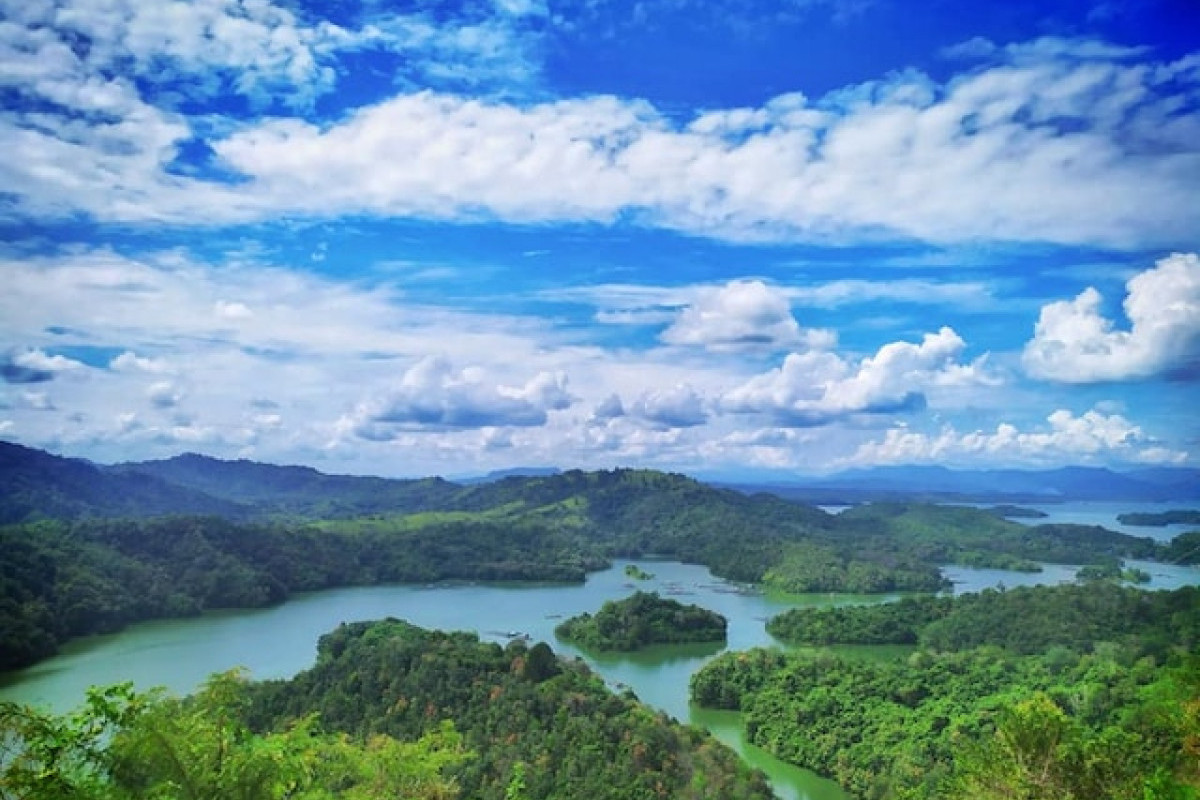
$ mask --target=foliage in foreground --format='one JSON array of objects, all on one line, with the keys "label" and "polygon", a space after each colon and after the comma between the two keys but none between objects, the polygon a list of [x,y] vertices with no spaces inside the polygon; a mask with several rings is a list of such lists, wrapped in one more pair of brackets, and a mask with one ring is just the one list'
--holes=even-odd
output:
[{"label": "foliage in foreground", "polygon": [[621,601],[606,601],[596,614],[585,613],[566,620],[555,629],[556,636],[582,647],[593,650],[630,652],[656,644],[723,642],[726,638],[727,620],[722,615],[695,605],[686,605],[658,594],[639,591]]},{"label": "foliage in foreground", "polygon": [[589,800],[767,800],[772,796],[765,779],[707,733],[681,725],[628,697],[614,695],[580,663],[560,664],[547,645],[499,647],[468,634],[432,632],[393,620],[342,626],[321,640],[318,666],[290,681],[249,683],[233,672],[213,677],[197,694],[180,700],[160,693],[136,694],[126,685],[90,692],[85,708],[63,718],[12,704],[0,704],[0,797],[4,800],[312,800],[398,798],[409,800],[540,800],[550,798]]},{"label": "foliage in foreground", "polygon": [[248,685],[234,672],[213,676],[197,694],[181,699],[158,693],[134,694],[128,684],[89,691],[85,706],[62,718],[10,703],[0,704],[0,797],[9,800],[132,800],[151,797],[157,800],[333,800],[367,800],[384,797],[403,797],[412,800],[448,800],[457,796],[457,786],[446,772],[470,758],[452,724],[445,722],[415,741],[403,742],[380,734],[363,739],[318,732],[315,717],[307,717],[279,731],[256,735],[243,722]]}]

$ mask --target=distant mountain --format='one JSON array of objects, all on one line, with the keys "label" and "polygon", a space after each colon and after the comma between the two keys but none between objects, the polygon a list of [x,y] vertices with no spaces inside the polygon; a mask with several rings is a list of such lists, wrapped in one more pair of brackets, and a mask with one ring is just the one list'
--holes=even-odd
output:
[{"label": "distant mountain", "polygon": [[192,488],[173,484],[155,476],[112,473],[84,460],[60,457],[40,450],[0,441],[0,523],[13,523],[41,517],[60,518],[142,516],[182,513],[191,514],[213,514],[235,518],[246,515],[248,508],[228,499],[218,498]]},{"label": "distant mountain", "polygon": [[449,499],[461,491],[461,487],[439,478],[403,480],[361,476],[329,475],[305,466],[281,466],[244,460],[224,460],[193,453],[186,453],[169,459],[118,464],[104,469],[110,474],[124,476],[147,476],[224,500],[253,508],[260,513],[292,514],[309,517],[343,517],[387,511],[415,512],[444,507]]},{"label": "distant mountain", "polygon": [[555,467],[516,467],[507,469],[491,471],[484,475],[456,478],[454,482],[466,485],[470,485],[493,482],[512,477],[547,477],[559,474],[563,471]]},{"label": "distant mountain", "polygon": [[749,492],[768,491],[793,500],[822,503],[853,503],[904,498],[934,501],[1019,502],[1095,501],[1105,500],[1139,502],[1168,501],[1188,501],[1200,499],[1200,470],[1172,468],[1146,469],[1123,473],[1104,468],[1073,467],[1036,471],[1014,470],[954,470],[937,466],[898,466],[853,470],[825,477],[774,483],[737,484],[727,483],[723,485]]}]

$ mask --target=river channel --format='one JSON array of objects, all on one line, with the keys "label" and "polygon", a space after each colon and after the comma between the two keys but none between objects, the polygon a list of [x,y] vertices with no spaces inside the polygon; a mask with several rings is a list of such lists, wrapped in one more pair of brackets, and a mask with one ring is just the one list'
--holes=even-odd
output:
[{"label": "river channel", "polygon": [[[394,616],[428,628],[475,631],[485,640],[504,642],[516,634],[547,642],[560,654],[583,656],[614,688],[631,688],[641,700],[676,717],[706,727],[770,777],[778,795],[785,800],[846,800],[847,796],[835,783],[780,761],[744,741],[736,713],[706,711],[688,705],[689,676],[723,648],[712,646],[677,646],[657,648],[631,655],[592,655],[557,640],[552,630],[563,617],[597,609],[604,602],[643,589],[715,610],[729,619],[728,648],[735,649],[779,645],[764,629],[766,619],[790,607],[886,601],[895,597],[840,595],[773,596],[750,591],[713,577],[705,567],[666,561],[632,561],[654,577],[634,582],[624,572],[625,560],[591,576],[581,585],[497,585],[463,584],[427,586],[398,585],[339,589],[298,596],[274,608],[210,613],[197,618],[141,623],[113,635],[89,637],[66,645],[60,655],[25,670],[0,674],[0,699],[34,703],[62,712],[81,703],[86,686],[132,680],[140,690],[160,685],[179,693],[191,691],[211,673],[241,666],[258,679],[289,677],[313,664],[318,636],[345,622]],[[1046,573],[1026,574],[959,568],[947,570],[961,593],[994,585],[1071,580],[1072,567],[1050,567]],[[1161,588],[1200,582],[1200,569],[1176,567],[1155,570],[1155,584]]]}]

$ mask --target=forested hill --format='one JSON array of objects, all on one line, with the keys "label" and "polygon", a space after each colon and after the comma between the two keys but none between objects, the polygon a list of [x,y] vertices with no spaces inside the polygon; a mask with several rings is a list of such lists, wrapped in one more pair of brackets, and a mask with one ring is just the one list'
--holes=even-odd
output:
[{"label": "forested hill", "polygon": [[260,515],[277,514],[316,518],[347,517],[386,511],[418,512],[450,506],[463,487],[438,478],[404,480],[365,476],[329,475],[308,467],[271,465],[242,459],[233,461],[217,459],[192,453],[186,453],[169,459],[126,463],[104,468],[105,473],[126,476],[148,476],[248,508]]},{"label": "forested hill", "polygon": [[[290,680],[250,685],[250,722],[259,728],[279,729],[316,711],[325,728],[354,735],[385,734],[406,741],[435,731],[443,720],[451,720],[474,755],[455,771],[461,797],[497,800],[517,796],[531,800],[627,800],[631,798],[669,797],[684,800],[751,798],[765,800],[773,795],[761,774],[753,771],[709,734],[679,724],[637,702],[632,695],[616,696],[579,660],[559,661],[547,645],[515,641],[507,646],[480,642],[474,634],[427,631],[397,620],[348,624],[321,638],[316,666]],[[522,777],[521,793],[512,792],[514,774]]]},{"label": "forested hill", "polygon": [[84,460],[63,458],[35,449],[0,441],[0,524],[43,518],[146,516],[169,514],[212,514],[230,517],[243,517],[249,510],[228,498],[223,498],[149,474],[135,474],[110,472]]},{"label": "forested hill", "polygon": [[546,644],[483,644],[474,634],[427,631],[397,620],[344,625],[321,639],[316,666],[290,680],[251,684],[235,672],[214,676],[195,695],[180,699],[154,692],[134,695],[128,685],[93,689],[82,709],[60,717],[10,703],[0,703],[0,797],[33,800],[112,800],[139,798],[347,800],[401,797],[410,800],[619,800],[674,798],[678,800],[770,800],[773,796],[765,779],[707,732],[680,724],[640,703],[630,694],[616,696],[579,660],[560,662]]}]

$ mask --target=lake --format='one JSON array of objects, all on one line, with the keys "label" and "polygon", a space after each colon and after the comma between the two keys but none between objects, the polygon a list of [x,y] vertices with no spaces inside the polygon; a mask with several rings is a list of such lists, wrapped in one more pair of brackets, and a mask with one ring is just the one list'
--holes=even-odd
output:
[{"label": "lake", "polygon": [[[693,708],[688,701],[688,678],[723,648],[716,646],[662,646],[630,655],[584,653],[554,637],[553,629],[563,617],[597,609],[604,602],[643,589],[715,610],[729,619],[728,648],[741,649],[779,644],[764,631],[767,618],[796,606],[883,602],[896,596],[816,595],[789,596],[757,593],[713,577],[705,567],[665,561],[619,561],[612,568],[590,575],[585,583],[562,585],[504,585],[460,584],[429,586],[398,585],[339,589],[298,596],[274,608],[210,613],[197,618],[140,623],[116,634],[91,637],[68,644],[58,656],[27,669],[0,675],[0,699],[39,704],[62,712],[82,702],[86,686],[132,680],[140,690],[161,685],[181,694],[192,690],[211,673],[242,665],[256,678],[286,678],[313,664],[318,637],[345,622],[394,616],[428,628],[475,631],[485,640],[507,642],[515,633],[548,642],[561,654],[583,656],[614,688],[630,688],[644,701],[680,719],[704,726],[769,775],[779,796],[787,800],[847,800],[837,784],[778,760],[745,742],[737,714]],[[958,591],[1070,580],[1075,568],[1050,565],[1041,574],[947,567]],[[1200,569],[1151,565],[1158,587],[1200,583]],[[655,577],[633,582],[623,571],[632,562]]]}]

